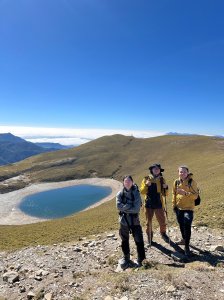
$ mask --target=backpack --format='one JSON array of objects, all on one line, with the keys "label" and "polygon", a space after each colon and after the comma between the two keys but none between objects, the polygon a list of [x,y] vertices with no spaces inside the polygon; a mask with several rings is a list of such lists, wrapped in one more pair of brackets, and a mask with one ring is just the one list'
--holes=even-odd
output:
[{"label": "backpack", "polygon": [[[195,206],[196,206],[200,205],[201,201],[200,195],[198,195],[198,196],[195,200]],[[195,192],[195,191],[192,186],[191,183],[192,183],[192,179],[191,177],[188,181],[188,185],[190,189],[191,187],[194,192]],[[176,187],[180,184],[180,180],[176,180],[175,183],[175,187]],[[200,193],[200,190],[197,191]]]}]

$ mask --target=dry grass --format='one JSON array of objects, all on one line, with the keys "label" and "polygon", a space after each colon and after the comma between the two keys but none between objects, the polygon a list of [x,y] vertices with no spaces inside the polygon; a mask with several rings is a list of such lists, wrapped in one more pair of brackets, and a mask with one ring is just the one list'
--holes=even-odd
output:
[{"label": "dry grass", "polygon": [[[172,184],[177,175],[177,167],[181,164],[187,164],[192,172],[202,191],[201,195],[202,203],[196,210],[194,224],[218,228],[224,228],[224,216],[221,212],[224,207],[224,189],[223,185],[224,177],[224,147],[223,140],[218,138],[199,136],[164,136],[146,139],[140,139],[118,135],[103,137],[75,148],[43,154],[29,158],[16,164],[0,167],[1,178],[11,177],[22,173],[32,182],[57,181],[95,176],[102,177],[113,177],[119,180],[127,173],[131,173],[139,186],[142,179],[148,172],[148,165],[154,162],[160,162],[165,169],[164,175],[171,189]],[[115,207],[115,199],[94,209],[65,218],[35,224],[16,226],[0,226],[0,250],[7,250],[39,244],[48,244],[71,241],[81,237],[117,229],[117,213]],[[171,208],[171,194],[167,199],[168,212],[170,225],[175,224],[175,218]],[[142,222],[144,222],[144,216],[142,212]],[[14,184],[13,189],[18,187]]]}]

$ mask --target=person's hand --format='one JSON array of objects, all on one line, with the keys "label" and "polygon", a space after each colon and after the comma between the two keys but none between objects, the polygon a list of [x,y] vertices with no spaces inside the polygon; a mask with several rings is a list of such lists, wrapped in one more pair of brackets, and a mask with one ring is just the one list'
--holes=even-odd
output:
[{"label": "person's hand", "polygon": [[186,191],[184,189],[178,188],[177,189],[177,194],[184,195],[186,195]]},{"label": "person's hand", "polygon": [[148,178],[148,180],[146,180],[146,184],[147,186],[151,186],[151,182]]},{"label": "person's hand", "polygon": [[164,183],[163,186],[164,189],[167,189],[168,187],[168,185]]},{"label": "person's hand", "polygon": [[174,212],[176,213],[178,210],[177,206],[174,206],[173,209]]}]

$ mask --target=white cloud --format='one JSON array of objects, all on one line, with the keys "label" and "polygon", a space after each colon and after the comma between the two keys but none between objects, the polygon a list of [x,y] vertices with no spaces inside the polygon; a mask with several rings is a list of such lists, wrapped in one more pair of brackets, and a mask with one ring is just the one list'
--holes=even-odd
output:
[{"label": "white cloud", "polygon": [[82,144],[94,139],[107,135],[120,134],[130,136],[132,135],[139,138],[146,138],[156,136],[164,135],[166,133],[164,132],[148,130],[144,131],[138,130],[109,129],[94,129],[72,128],[55,128],[33,127],[11,126],[0,126],[0,133],[5,133],[9,132],[15,135],[23,138],[29,141],[34,142],[52,142],[59,143],[65,145],[77,145]]}]

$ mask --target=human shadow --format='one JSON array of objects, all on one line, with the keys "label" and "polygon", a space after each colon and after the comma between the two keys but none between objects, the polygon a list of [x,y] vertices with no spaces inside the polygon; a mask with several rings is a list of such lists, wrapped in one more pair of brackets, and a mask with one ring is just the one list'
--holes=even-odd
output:
[{"label": "human shadow", "polygon": [[153,241],[152,243],[152,247],[156,249],[162,254],[168,257],[173,259],[174,263],[168,265],[172,265],[178,267],[182,267],[184,266],[180,263],[185,263],[187,259],[184,254],[184,252],[178,245],[174,245],[174,243],[170,241],[169,245],[175,246],[175,251],[172,250],[164,246],[163,245]]},{"label": "human shadow", "polygon": [[196,256],[198,257],[194,257],[193,255],[193,260],[196,261],[196,260],[199,261],[206,262],[212,266],[218,266],[218,264],[220,264],[224,266],[224,253],[219,252],[215,253],[214,253],[210,251],[201,249],[193,245],[190,245],[190,247],[194,250],[195,250],[200,254]]},{"label": "human shadow", "polygon": [[[199,248],[194,245],[190,244],[190,248],[194,251],[192,251],[192,255],[189,257],[185,257],[184,261],[187,263],[188,262],[197,261],[206,262],[212,266],[217,266],[219,263],[224,265],[224,253],[214,253],[207,250],[204,250]],[[170,241],[169,245],[176,251],[184,255],[184,251],[181,247],[171,240]]]}]

